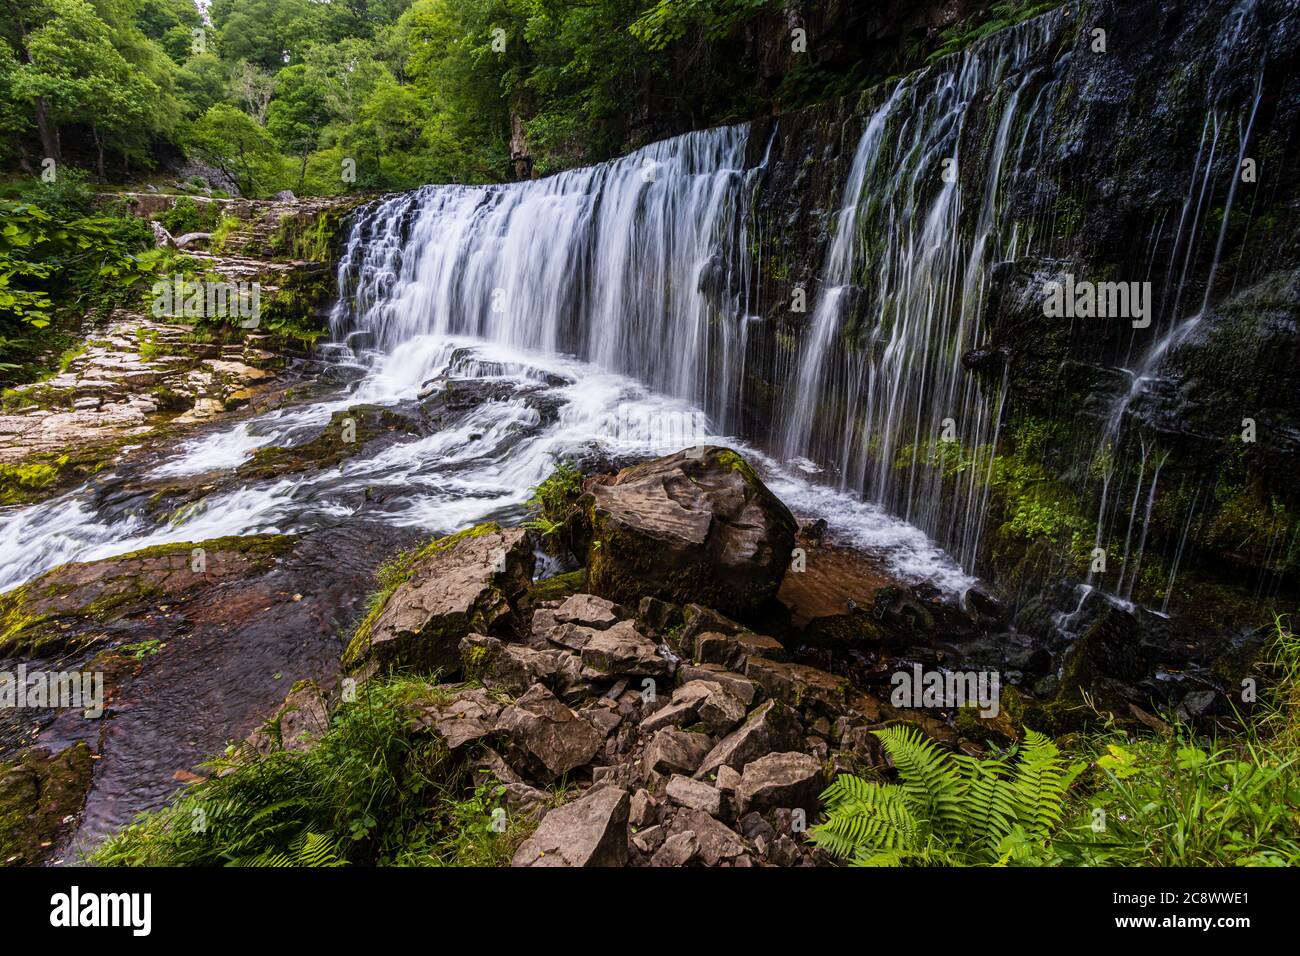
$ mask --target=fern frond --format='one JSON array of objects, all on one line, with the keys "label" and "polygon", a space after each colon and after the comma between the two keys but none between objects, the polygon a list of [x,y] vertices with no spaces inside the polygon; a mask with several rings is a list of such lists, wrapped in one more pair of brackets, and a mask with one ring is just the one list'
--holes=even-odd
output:
[{"label": "fern frond", "polygon": [[1058,748],[1043,734],[1026,730],[1024,745],[1019,756],[1013,788],[1018,800],[1018,818],[1030,838],[1040,841],[1047,839],[1060,824],[1064,808],[1064,794],[1083,768],[1082,764],[1067,768],[1063,765]]},{"label": "fern frond", "polygon": [[959,835],[963,828],[963,798],[964,786],[953,755],[941,749],[915,728],[898,725],[873,732],[879,739],[899,775],[899,784],[912,815],[923,822],[938,835],[952,837]]},{"label": "fern frond", "polygon": [[811,830],[812,841],[837,857],[853,860],[876,851],[904,849],[915,840],[919,829],[918,823],[912,815],[899,788],[863,780],[853,775],[841,774],[823,794],[822,798],[828,812],[827,822]]}]

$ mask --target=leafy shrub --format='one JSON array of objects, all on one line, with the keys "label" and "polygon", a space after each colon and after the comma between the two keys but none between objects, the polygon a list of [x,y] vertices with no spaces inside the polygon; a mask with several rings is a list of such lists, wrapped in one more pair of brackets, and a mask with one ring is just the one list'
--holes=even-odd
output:
[{"label": "leafy shrub", "polygon": [[1065,794],[1084,765],[1066,766],[1056,746],[1043,735],[1028,730],[1020,752],[980,759],[944,751],[913,727],[897,726],[875,731],[898,774],[898,784],[867,780],[841,773],[823,795],[829,819],[811,832],[814,843],[857,865],[898,865],[909,863],[948,865],[1048,862],[1047,844],[1061,822],[1065,807]]},{"label": "leafy shrub", "polygon": [[208,765],[213,774],[163,810],[147,813],[104,843],[89,859],[95,865],[195,865],[316,866],[388,864],[423,865],[498,863],[509,858],[528,830],[520,820],[499,828],[501,787],[489,780],[471,781],[437,738],[413,728],[409,706],[416,700],[438,700],[438,690],[425,681],[408,677],[369,681],[360,688],[355,702],[339,704],[328,730],[305,751],[256,754],[241,746]]}]

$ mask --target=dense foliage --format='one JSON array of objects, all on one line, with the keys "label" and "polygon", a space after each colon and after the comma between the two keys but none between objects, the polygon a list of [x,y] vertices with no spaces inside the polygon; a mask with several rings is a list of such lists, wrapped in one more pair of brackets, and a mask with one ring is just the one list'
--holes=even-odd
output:
[{"label": "dense foliage", "polygon": [[1295,707],[1300,690],[1300,641],[1281,619],[1274,629],[1269,697],[1238,735],[1199,734],[1173,721],[1153,733],[1129,734],[1107,717],[1101,729],[1069,741],[1069,752],[1088,759],[1067,768],[1056,744],[1030,731],[1019,749],[978,758],[944,752],[913,729],[893,727],[877,733],[897,775],[897,781],[840,775],[824,794],[828,817],[812,834],[816,842],[843,860],[859,865],[1295,866],[1300,860],[1300,724]]},{"label": "dense foliage", "polygon": [[468,771],[457,770],[436,737],[411,733],[411,703],[438,697],[434,686],[414,678],[369,682],[359,689],[356,701],[339,705],[329,729],[315,745],[304,751],[275,750],[267,755],[236,747],[212,764],[213,775],[163,811],[148,814],[107,841],[92,857],[97,865],[314,865],[380,864],[395,865],[499,865],[507,861],[530,829],[524,821],[503,818],[500,785],[489,779],[467,779]]},{"label": "dense foliage", "polygon": [[[100,179],[120,181],[183,155],[224,172],[226,188],[263,196],[288,187],[300,193],[327,194],[358,188],[402,188],[433,181],[494,182],[610,157],[647,141],[700,126],[749,117],[856,89],[903,65],[902,42],[868,66],[862,40],[875,32],[869,13],[847,4],[789,6],[777,0],[379,0],[214,0],[202,14],[193,0],[0,0],[0,167],[49,176],[68,163],[95,169]],[[914,65],[931,46],[958,46],[965,36],[952,29],[940,36],[924,29],[906,39],[907,61]],[[1002,23],[1034,7],[1026,0],[1004,0],[993,7],[974,3],[969,23]],[[808,19],[816,20],[817,42],[808,40]]]}]

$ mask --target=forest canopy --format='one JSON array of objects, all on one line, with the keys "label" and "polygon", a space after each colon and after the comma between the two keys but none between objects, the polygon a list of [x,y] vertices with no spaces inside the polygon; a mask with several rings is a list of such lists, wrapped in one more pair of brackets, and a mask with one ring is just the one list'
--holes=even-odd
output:
[{"label": "forest canopy", "polygon": [[356,188],[402,188],[432,181],[486,182],[533,175],[610,156],[662,134],[763,110],[763,92],[750,83],[729,82],[716,58],[717,40],[777,5],[767,0],[213,0],[203,12],[193,0],[0,0],[0,165],[31,175],[52,163],[81,165],[104,181],[121,181],[184,157],[214,168],[244,195],[266,195],[285,188],[308,194],[328,194]]}]

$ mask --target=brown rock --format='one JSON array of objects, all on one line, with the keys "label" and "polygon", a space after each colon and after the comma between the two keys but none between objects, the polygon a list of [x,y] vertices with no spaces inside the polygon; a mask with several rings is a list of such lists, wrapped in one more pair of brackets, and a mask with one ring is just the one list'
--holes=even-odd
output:
[{"label": "brown rock", "polygon": [[803,735],[797,714],[781,702],[773,700],[763,704],[752,713],[742,726],[723,739],[708,755],[695,775],[699,779],[725,765],[742,771],[746,764],[769,753],[790,751],[802,743]]},{"label": "brown rock", "polygon": [[628,851],[628,819],[629,799],[626,791],[615,787],[601,787],[590,790],[577,800],[548,812],[533,835],[520,846],[512,861],[513,866],[619,867],[626,864]]},{"label": "brown rock", "polygon": [[502,711],[493,730],[508,735],[513,747],[536,762],[551,779],[590,762],[602,745],[604,736],[563,703],[541,684],[535,684],[528,692]]},{"label": "brown rock", "polygon": [[744,768],[740,783],[736,789],[737,809],[741,814],[751,811],[764,812],[777,808],[804,809],[809,820],[813,817],[819,804],[819,796],[824,787],[822,764],[813,757],[799,752],[773,753],[750,762]]}]

